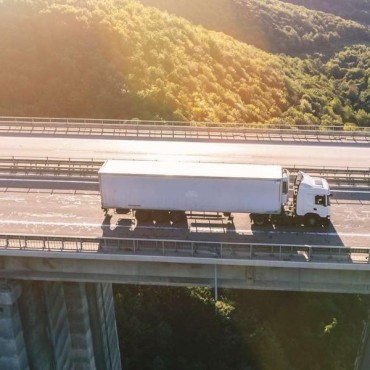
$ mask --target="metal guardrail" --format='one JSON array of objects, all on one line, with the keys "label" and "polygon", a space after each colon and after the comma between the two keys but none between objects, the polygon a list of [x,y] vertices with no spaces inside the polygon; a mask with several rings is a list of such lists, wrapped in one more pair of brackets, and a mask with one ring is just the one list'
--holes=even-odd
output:
[{"label": "metal guardrail", "polygon": [[265,136],[293,136],[306,137],[313,136],[317,137],[326,136],[334,137],[370,137],[370,127],[360,127],[355,130],[349,131],[345,131],[342,126],[330,126],[320,127],[308,125],[304,125],[293,128],[287,125],[281,124],[276,125],[245,123],[233,123],[227,122],[223,123],[211,122],[177,121],[150,121],[133,119],[129,120],[99,119],[59,118],[29,117],[0,117],[0,132],[32,133],[45,134],[62,134],[128,136],[142,136],[170,138],[183,136],[188,137],[201,137],[216,138],[219,136],[246,136],[251,135],[261,138]]},{"label": "metal guardrail", "polygon": [[84,160],[70,159],[46,158],[42,158],[0,157],[0,174],[4,175],[37,176],[78,177],[87,177],[97,179],[97,172],[104,162],[101,160],[88,159]]},{"label": "metal guardrail", "polygon": [[291,174],[296,174],[300,170],[309,174],[312,176],[322,177],[326,179],[330,184],[353,185],[363,185],[370,186],[370,168],[360,167],[356,168],[342,167],[303,167],[305,168],[295,166],[287,167]]},{"label": "metal guardrail", "polygon": [[250,243],[222,242],[158,239],[109,238],[99,237],[95,238],[89,237],[76,237],[33,235],[0,234],[0,256],[4,250],[18,250],[33,251],[56,252],[92,253],[149,256],[208,258],[242,260],[250,260],[308,262],[315,262],[355,264],[369,264],[370,247],[358,247],[354,248],[341,246],[322,246]]},{"label": "metal guardrail", "polygon": [[[0,174],[18,176],[16,175],[37,176],[80,177],[93,179],[97,179],[97,172],[105,161],[90,159],[76,159],[42,158],[0,157]],[[329,183],[352,185],[370,185],[370,168],[327,167],[303,167],[291,166],[287,168],[293,175],[299,170],[314,176],[320,176],[326,178]]]}]

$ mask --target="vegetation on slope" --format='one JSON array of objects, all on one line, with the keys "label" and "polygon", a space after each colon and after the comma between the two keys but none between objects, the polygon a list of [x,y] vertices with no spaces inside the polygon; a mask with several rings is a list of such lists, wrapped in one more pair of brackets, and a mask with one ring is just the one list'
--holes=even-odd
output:
[{"label": "vegetation on slope", "polygon": [[334,114],[336,114],[338,121],[350,123],[351,122],[355,123],[360,126],[370,126],[370,48],[361,45],[346,48],[337,54],[324,66],[326,74],[330,76],[338,93],[338,97],[333,101],[331,106]]},{"label": "vegetation on slope", "polygon": [[[347,117],[338,115],[332,105],[348,105],[352,111],[349,123],[369,124],[369,107],[365,104],[369,89],[368,81],[357,90],[353,88],[350,96],[342,94],[337,102],[338,86],[346,88],[341,76],[330,72],[328,77],[321,62],[274,56],[237,41],[221,33],[210,32],[201,27],[197,27],[184,20],[144,6],[132,0],[72,2],[68,5],[39,0],[17,2],[6,0],[0,4],[0,47],[2,51],[0,58],[0,84],[5,87],[0,92],[0,115],[27,115],[88,117],[192,120],[196,121],[280,123],[292,126],[307,125],[347,124]],[[354,63],[347,68],[363,68]],[[368,75],[368,70],[363,69],[364,77]],[[360,108],[361,120],[356,119]],[[361,53],[366,56],[366,47]]]},{"label": "vegetation on slope", "polygon": [[326,55],[343,47],[343,46],[365,41],[370,42],[370,30],[355,22],[343,19],[333,15],[315,11],[276,0],[204,0],[200,2],[196,0],[140,0],[143,4],[153,6],[185,18],[196,24],[200,24],[209,29],[220,31],[244,42],[273,53],[284,53],[294,56],[301,56],[307,54],[322,53]]},{"label": "vegetation on slope", "polygon": [[304,370],[320,369],[331,370],[346,370],[352,368],[361,338],[362,320],[366,320],[365,300],[363,296],[333,294],[315,294],[283,292],[223,291],[222,301],[214,302],[208,289],[196,289],[153,287],[115,286],[116,315],[119,329],[121,350],[123,354],[123,369],[176,369],[269,370],[299,369]]},{"label": "vegetation on slope", "polygon": [[281,1],[303,6],[310,9],[322,11],[327,13],[331,13],[347,19],[351,19],[358,22],[365,24],[370,25],[370,4],[369,0],[304,0],[281,0]]},{"label": "vegetation on slope", "polygon": [[164,15],[158,11],[146,8],[133,1],[111,2],[90,2],[88,8],[77,5],[48,5],[39,1],[14,3],[10,1],[0,5],[0,34],[4,35],[0,40],[0,46],[3,52],[0,58],[0,84],[9,87],[1,92],[0,114],[42,114],[75,116],[134,117],[145,119],[181,119],[223,121],[263,121],[280,114],[288,105],[281,60],[220,34],[207,32],[173,16]]}]

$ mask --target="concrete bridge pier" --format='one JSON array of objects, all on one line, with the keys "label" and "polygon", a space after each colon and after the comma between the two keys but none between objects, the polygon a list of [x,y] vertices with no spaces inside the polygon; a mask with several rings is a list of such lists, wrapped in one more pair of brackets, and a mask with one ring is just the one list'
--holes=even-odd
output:
[{"label": "concrete bridge pier", "polygon": [[111,284],[103,283],[87,283],[31,281],[0,281],[0,369],[8,370],[29,369],[121,369],[119,348],[116,327],[113,297]]},{"label": "concrete bridge pier", "polygon": [[21,288],[19,284],[9,284],[6,282],[0,282],[0,369],[18,370],[29,369],[25,344],[23,334],[23,330],[19,311],[17,301],[21,293]]}]

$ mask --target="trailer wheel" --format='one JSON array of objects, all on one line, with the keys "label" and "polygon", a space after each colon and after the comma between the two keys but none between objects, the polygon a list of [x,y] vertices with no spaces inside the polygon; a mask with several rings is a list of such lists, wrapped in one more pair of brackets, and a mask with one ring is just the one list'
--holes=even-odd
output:
[{"label": "trailer wheel", "polygon": [[305,226],[310,227],[314,227],[318,226],[319,222],[318,216],[314,214],[306,214],[304,218],[304,222]]},{"label": "trailer wheel", "polygon": [[151,211],[145,210],[136,210],[135,215],[137,221],[142,222],[148,221],[151,217]]},{"label": "trailer wheel", "polygon": [[169,220],[169,212],[167,211],[154,211],[153,213],[153,217],[154,219],[157,223],[161,223],[168,222]]},{"label": "trailer wheel", "polygon": [[186,215],[184,211],[171,211],[170,214],[170,218],[172,222],[177,224],[182,222],[186,222]]},{"label": "trailer wheel", "polygon": [[258,214],[254,214],[250,216],[253,221],[254,224],[258,226],[262,226],[266,224],[267,223],[267,219],[266,215]]}]

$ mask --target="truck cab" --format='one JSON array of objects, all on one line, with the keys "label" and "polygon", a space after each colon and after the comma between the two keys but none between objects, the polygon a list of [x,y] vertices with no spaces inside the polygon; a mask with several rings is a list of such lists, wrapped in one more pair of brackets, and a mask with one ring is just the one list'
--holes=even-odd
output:
[{"label": "truck cab", "polygon": [[327,223],[330,218],[330,199],[331,195],[328,183],[325,179],[312,177],[303,172],[299,172],[295,182],[295,202],[296,216],[304,218],[304,223],[309,226],[314,226],[320,223]]}]

